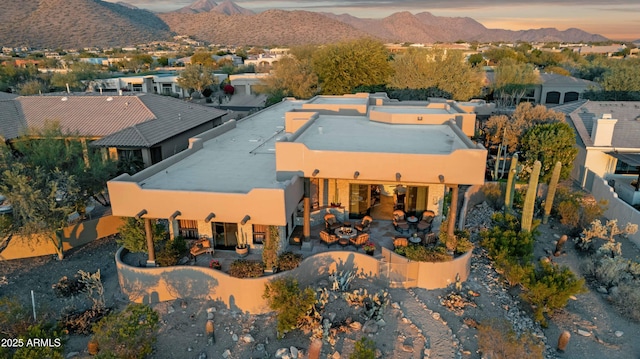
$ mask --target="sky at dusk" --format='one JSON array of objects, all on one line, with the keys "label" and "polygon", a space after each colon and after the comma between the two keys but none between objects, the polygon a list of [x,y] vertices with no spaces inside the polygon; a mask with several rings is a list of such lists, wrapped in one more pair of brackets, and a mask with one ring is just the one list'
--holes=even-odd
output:
[{"label": "sky at dusk", "polygon": [[[427,11],[437,16],[458,17],[471,17],[489,28],[496,28],[516,30],[552,27],[562,30],[574,27],[615,40],[640,40],[640,1],[634,0],[588,1],[563,1],[491,0],[487,1],[467,0],[349,0],[338,1],[310,0],[286,1],[235,0],[236,5],[258,12],[270,9],[299,10],[330,12],[337,14],[347,13],[362,18],[381,18],[400,11],[408,11],[415,13]],[[171,11],[195,2],[195,0],[123,0],[137,7],[159,12]],[[108,0],[114,2],[122,0]]]}]

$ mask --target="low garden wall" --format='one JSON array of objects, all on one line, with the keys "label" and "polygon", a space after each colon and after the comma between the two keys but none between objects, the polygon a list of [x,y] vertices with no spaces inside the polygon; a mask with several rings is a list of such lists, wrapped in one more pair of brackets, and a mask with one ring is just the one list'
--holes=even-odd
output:
[{"label": "low garden wall", "polygon": [[257,278],[235,278],[224,272],[199,266],[145,267],[133,267],[121,261],[124,249],[120,248],[115,255],[116,266],[120,285],[123,292],[131,301],[148,304],[183,298],[209,299],[222,302],[232,310],[257,314],[270,312],[266,300],[262,298],[264,292],[265,284],[274,279],[286,276],[292,276],[297,279],[302,287],[315,285],[321,279],[336,271],[356,269],[361,276],[379,278],[379,265],[375,258],[364,254],[345,251],[335,251],[317,254],[303,260],[296,269]]},{"label": "low garden wall", "polygon": [[386,248],[382,248],[382,254],[386,263],[389,265],[388,276],[391,284],[407,288],[416,287],[430,290],[433,289],[445,288],[456,281],[456,276],[459,276],[459,281],[464,282],[469,277],[471,266],[472,250],[450,261],[440,262],[418,262],[409,260],[405,257],[396,253],[391,250]]},{"label": "low garden wall", "polygon": [[[356,271],[360,276],[370,278],[384,286],[403,276],[406,267],[416,268],[415,287],[429,289],[442,288],[454,282],[457,274],[462,282],[467,279],[470,269],[471,252],[448,262],[435,263],[413,262],[407,266],[407,259],[386,249],[382,248],[384,261],[359,253],[347,251],[334,251],[316,254],[303,260],[296,269],[257,278],[235,278],[224,272],[197,266],[147,267],[134,267],[126,264],[121,260],[124,251],[121,247],[115,254],[116,266],[120,285],[123,292],[132,301],[142,303],[154,303],[183,298],[220,301],[232,310],[257,314],[270,312],[265,299],[262,298],[265,286],[270,280],[286,276],[291,276],[297,279],[302,287],[315,286],[320,280],[337,271]],[[389,276],[394,272],[398,276]]]},{"label": "low garden wall", "polygon": [[[108,237],[118,233],[118,229],[122,224],[122,218],[114,216],[105,216],[85,221],[67,227],[63,230],[62,243],[63,252],[88,243],[98,238]],[[34,236],[33,238],[17,236],[13,236],[8,245],[0,254],[0,261],[56,254],[56,248],[52,240],[43,236]]]}]

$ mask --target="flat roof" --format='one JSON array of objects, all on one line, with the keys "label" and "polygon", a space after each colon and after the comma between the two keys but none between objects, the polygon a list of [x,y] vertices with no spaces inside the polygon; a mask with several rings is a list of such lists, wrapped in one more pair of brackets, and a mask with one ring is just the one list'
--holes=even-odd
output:
[{"label": "flat roof", "polygon": [[306,101],[297,101],[287,100],[246,118],[239,120],[236,124],[236,128],[204,142],[203,148],[197,151],[160,172],[142,180],[144,189],[178,190],[235,193],[247,193],[255,188],[282,188],[282,184],[276,180],[275,149],[275,141],[284,135],[284,117],[286,112],[298,107]]},{"label": "flat roof", "polygon": [[366,97],[351,97],[335,96],[337,97],[329,96],[317,96],[311,100],[304,102],[310,104],[338,104],[342,105],[346,104],[363,105],[368,103],[369,99]]},{"label": "flat roof", "polygon": [[388,113],[413,114],[448,114],[459,113],[459,111],[454,110],[450,109],[448,110],[444,108],[430,108],[422,106],[371,106],[370,109],[372,111]]},{"label": "flat roof", "polygon": [[302,143],[312,150],[362,152],[372,152],[416,154],[448,154],[457,149],[469,149],[468,145],[460,138],[448,124],[436,125],[390,124],[371,121],[366,116],[347,116],[321,115],[301,135],[296,138],[295,142]]}]

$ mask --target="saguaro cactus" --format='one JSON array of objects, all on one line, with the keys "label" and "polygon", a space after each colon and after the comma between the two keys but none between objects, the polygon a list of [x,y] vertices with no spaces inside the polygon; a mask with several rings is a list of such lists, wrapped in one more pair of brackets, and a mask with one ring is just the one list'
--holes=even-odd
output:
[{"label": "saguaro cactus", "polygon": [[505,192],[505,211],[509,211],[512,209],[513,199],[515,192],[515,178],[517,169],[518,159],[518,155],[514,154],[512,158],[508,176],[507,184]]},{"label": "saguaro cactus", "polygon": [[530,177],[529,184],[526,195],[522,213],[521,226],[521,230],[526,231],[530,231],[532,226],[534,209],[535,202],[537,190],[538,181],[541,169],[541,161],[535,161],[533,169]]},{"label": "saguaro cactus", "polygon": [[548,190],[545,202],[544,211],[542,222],[545,225],[548,221],[552,207],[560,176],[562,164],[559,160],[555,165],[552,174],[551,178],[549,183]]}]

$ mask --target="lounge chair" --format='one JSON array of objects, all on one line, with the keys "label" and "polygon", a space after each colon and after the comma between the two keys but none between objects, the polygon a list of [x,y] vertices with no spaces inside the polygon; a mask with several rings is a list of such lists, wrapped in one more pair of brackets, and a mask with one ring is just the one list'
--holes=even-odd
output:
[{"label": "lounge chair", "polygon": [[417,226],[417,230],[423,232],[423,233],[430,232],[431,230],[432,222],[435,216],[434,212],[430,210],[428,210],[423,212],[421,220],[418,222]]},{"label": "lounge chair", "polygon": [[355,227],[358,231],[363,232],[369,232],[370,226],[373,220],[373,218],[369,216],[364,216],[361,222],[355,225]]},{"label": "lounge chair", "polygon": [[408,233],[409,231],[409,225],[405,217],[406,215],[404,211],[400,210],[395,210],[393,213],[393,223],[394,227],[398,232],[403,233]]},{"label": "lounge chair", "polygon": [[360,233],[359,235],[355,237],[350,239],[350,243],[356,247],[356,249],[360,248],[363,245],[368,241],[369,241],[369,237],[370,237],[368,233]]},{"label": "lounge chair", "polygon": [[324,215],[325,227],[326,231],[330,232],[328,233],[333,233],[335,229],[342,227],[342,223],[337,220],[335,215],[330,213],[328,213]]},{"label": "lounge chair", "polygon": [[323,230],[319,232],[320,240],[324,243],[329,247],[331,244],[338,243],[339,238],[335,235],[328,232],[324,230]]},{"label": "lounge chair", "polygon": [[213,256],[215,252],[214,248],[212,247],[211,242],[209,238],[204,237],[195,241],[195,242],[190,249],[190,253],[193,259],[194,259],[199,255],[207,253],[211,254],[211,256]]},{"label": "lounge chair", "polygon": [[394,249],[396,249],[402,247],[407,247],[409,244],[408,239],[404,237],[395,237],[394,242],[393,240]]}]

